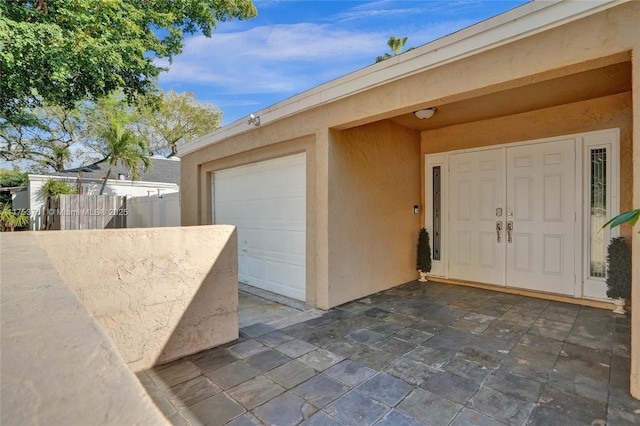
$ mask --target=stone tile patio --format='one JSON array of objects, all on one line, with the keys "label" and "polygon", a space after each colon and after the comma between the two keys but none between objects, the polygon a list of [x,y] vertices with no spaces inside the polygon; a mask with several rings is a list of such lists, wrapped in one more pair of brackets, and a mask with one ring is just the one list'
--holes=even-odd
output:
[{"label": "stone tile patio", "polygon": [[288,319],[242,327],[240,340],[137,374],[156,404],[175,425],[393,425],[627,425],[640,424],[640,402],[629,395],[630,344],[630,318],[599,309],[458,286],[414,282],[338,307],[323,314],[301,315]]}]

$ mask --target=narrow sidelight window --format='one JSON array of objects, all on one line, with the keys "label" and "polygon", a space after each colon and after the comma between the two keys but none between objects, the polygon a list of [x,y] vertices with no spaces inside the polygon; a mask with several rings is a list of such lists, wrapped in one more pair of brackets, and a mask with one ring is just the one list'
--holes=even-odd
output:
[{"label": "narrow sidelight window", "polygon": [[433,186],[432,191],[433,219],[432,230],[433,228],[432,237],[432,260],[440,260],[441,252],[441,166],[434,166],[432,169],[432,178]]},{"label": "narrow sidelight window", "polygon": [[590,267],[589,271],[591,277],[601,278],[605,278],[606,270],[606,261],[607,233],[601,229],[607,218],[607,148],[590,149],[590,198],[589,202],[590,212],[589,218],[590,224],[590,254],[589,252]]}]

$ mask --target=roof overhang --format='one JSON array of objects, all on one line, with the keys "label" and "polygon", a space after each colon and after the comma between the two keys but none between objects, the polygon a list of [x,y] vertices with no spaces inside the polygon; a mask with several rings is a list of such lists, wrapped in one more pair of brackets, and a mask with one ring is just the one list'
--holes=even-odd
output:
[{"label": "roof overhang", "polygon": [[[124,180],[113,178],[107,180],[107,185],[118,186],[116,185],[125,186],[147,187],[152,188],[168,188],[172,189],[181,187],[178,183],[164,182],[158,182],[135,180],[128,179]],[[28,174],[28,178],[29,182],[43,182],[52,179],[72,183],[77,182],[78,178],[77,176],[46,175]],[[101,184],[105,180],[101,178],[80,178],[81,182],[84,184]]]},{"label": "roof overhang", "polygon": [[0,187],[0,192],[4,193],[8,193],[13,194],[25,191],[28,189],[27,186],[19,186],[17,187]]},{"label": "roof overhang", "polygon": [[[547,0],[531,2],[402,54],[364,68],[311,89],[254,113],[259,118],[262,125],[277,121],[304,111],[324,105],[432,68],[438,67],[565,24],[622,4],[632,0],[577,1]],[[255,129],[248,121],[248,117],[238,120],[179,147],[179,156],[183,156],[206,146]]]}]

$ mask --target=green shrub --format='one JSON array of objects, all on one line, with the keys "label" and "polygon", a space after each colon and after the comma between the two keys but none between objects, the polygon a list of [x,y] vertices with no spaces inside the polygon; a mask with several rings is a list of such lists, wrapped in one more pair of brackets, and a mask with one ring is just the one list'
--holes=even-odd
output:
[{"label": "green shrub", "polygon": [[27,226],[29,222],[29,218],[24,210],[17,211],[13,211],[9,202],[4,204],[0,204],[0,231],[13,231],[17,228],[22,228]]},{"label": "green shrub", "polygon": [[431,251],[428,232],[424,227],[419,231],[419,235],[417,249],[417,262],[416,269],[424,273],[427,273],[431,271]]},{"label": "green shrub", "polygon": [[63,181],[57,181],[53,178],[49,178],[42,186],[42,190],[46,197],[57,196],[55,195],[73,194],[77,193],[77,192],[74,186],[70,184]]},{"label": "green shrub", "polygon": [[623,237],[618,237],[611,240],[607,250],[607,276],[606,280],[607,286],[607,296],[613,299],[621,298],[630,299],[631,295],[631,251],[629,246]]}]

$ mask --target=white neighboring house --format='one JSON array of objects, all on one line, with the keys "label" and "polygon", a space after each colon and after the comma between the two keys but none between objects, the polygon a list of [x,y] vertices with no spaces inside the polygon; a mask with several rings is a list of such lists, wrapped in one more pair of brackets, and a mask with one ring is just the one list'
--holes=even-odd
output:
[{"label": "white neighboring house", "polygon": [[[132,180],[129,171],[119,165],[112,170],[110,179],[108,180],[103,194],[127,196],[130,209],[126,227],[179,226],[180,222],[179,191],[180,187],[180,158],[153,157],[150,159],[153,165],[148,172],[140,172],[139,180]],[[77,186],[80,178],[83,194],[94,195],[99,194],[108,169],[108,163],[100,163],[45,175],[29,174],[27,187],[29,204],[30,219],[29,230],[41,230],[44,211],[45,197],[42,188],[46,181],[51,178]]]}]

